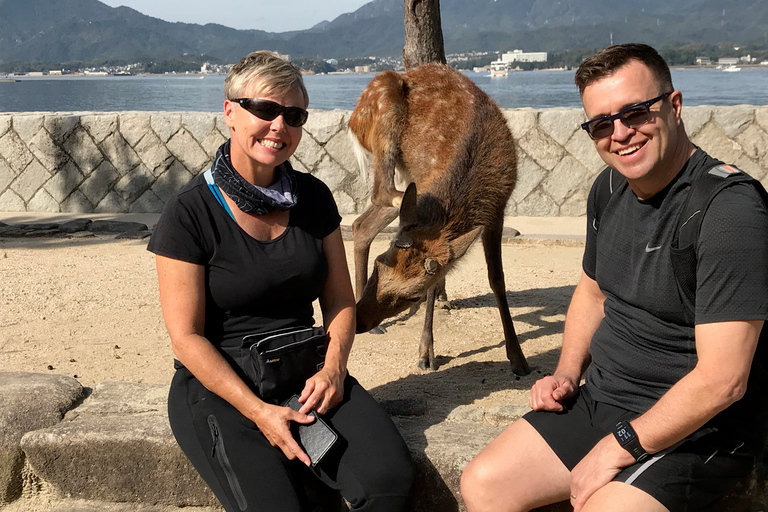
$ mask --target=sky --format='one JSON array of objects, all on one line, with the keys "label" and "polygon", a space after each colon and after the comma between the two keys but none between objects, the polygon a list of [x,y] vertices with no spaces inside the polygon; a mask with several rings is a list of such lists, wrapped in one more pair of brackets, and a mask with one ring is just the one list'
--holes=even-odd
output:
[{"label": "sky", "polygon": [[271,32],[281,32],[307,29],[324,20],[330,21],[342,14],[355,11],[370,0],[205,0],[100,0],[106,4],[113,7],[124,5],[150,16],[173,22],[177,21],[197,24],[216,23],[238,29],[256,29]]}]

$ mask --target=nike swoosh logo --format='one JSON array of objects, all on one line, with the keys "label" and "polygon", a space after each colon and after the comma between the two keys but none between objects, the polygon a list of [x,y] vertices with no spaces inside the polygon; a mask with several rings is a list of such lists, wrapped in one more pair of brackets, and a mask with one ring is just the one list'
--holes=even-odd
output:
[{"label": "nike swoosh logo", "polygon": [[645,248],[645,252],[648,253],[653,252],[657,250],[661,249],[662,246],[650,247],[650,244],[648,243]]}]

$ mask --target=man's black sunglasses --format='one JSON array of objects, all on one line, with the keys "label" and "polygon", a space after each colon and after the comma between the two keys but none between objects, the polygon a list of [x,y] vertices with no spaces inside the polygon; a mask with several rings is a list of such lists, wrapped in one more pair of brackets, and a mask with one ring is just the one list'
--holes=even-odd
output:
[{"label": "man's black sunglasses", "polygon": [[619,119],[627,128],[635,128],[647,123],[651,120],[650,106],[670,95],[672,92],[668,92],[649,100],[625,107],[614,115],[598,117],[581,124],[581,128],[585,130],[593,140],[597,140],[611,136],[614,131],[614,120]]},{"label": "man's black sunglasses", "polygon": [[308,111],[299,107],[286,107],[275,102],[256,98],[239,98],[230,100],[236,102],[243,108],[260,119],[267,121],[271,121],[282,114],[286,124],[292,127],[300,127],[304,125],[308,118]]}]

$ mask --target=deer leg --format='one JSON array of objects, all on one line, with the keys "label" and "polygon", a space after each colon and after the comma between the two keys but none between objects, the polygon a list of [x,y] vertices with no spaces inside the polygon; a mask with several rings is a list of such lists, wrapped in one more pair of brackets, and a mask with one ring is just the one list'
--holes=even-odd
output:
[{"label": "deer leg", "polygon": [[419,349],[419,359],[418,366],[423,370],[429,369],[433,371],[437,369],[434,353],[433,323],[434,309],[437,292],[436,285],[428,290],[425,309],[425,322],[421,337]]},{"label": "deer leg", "polygon": [[403,194],[395,188],[396,156],[396,152],[393,148],[399,147],[393,142],[388,152],[386,153],[374,156],[374,173],[373,188],[371,194],[371,203],[377,206],[384,207],[388,207],[393,206],[399,209]]},{"label": "deer leg", "polygon": [[490,285],[495,296],[501,318],[505,339],[507,357],[510,362],[513,372],[517,375],[526,375],[530,373],[530,369],[520,347],[508,306],[502,261],[501,244],[503,225],[503,212],[497,218],[493,225],[486,228],[483,232],[482,238],[487,266]]},{"label": "deer leg", "polygon": [[353,231],[354,251],[355,273],[356,295],[358,300],[362,297],[363,290],[366,284],[368,275],[368,262],[370,250],[370,246],[377,234],[397,217],[399,210],[393,207],[383,208],[372,204],[368,209],[355,220],[352,225]]}]

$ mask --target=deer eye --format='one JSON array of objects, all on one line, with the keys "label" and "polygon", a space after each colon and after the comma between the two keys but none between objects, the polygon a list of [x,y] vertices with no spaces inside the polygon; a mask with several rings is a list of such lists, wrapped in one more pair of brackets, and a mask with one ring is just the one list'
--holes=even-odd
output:
[{"label": "deer eye", "polygon": [[430,258],[426,258],[424,261],[424,267],[427,274],[432,275],[436,274],[440,266],[438,262]]}]

